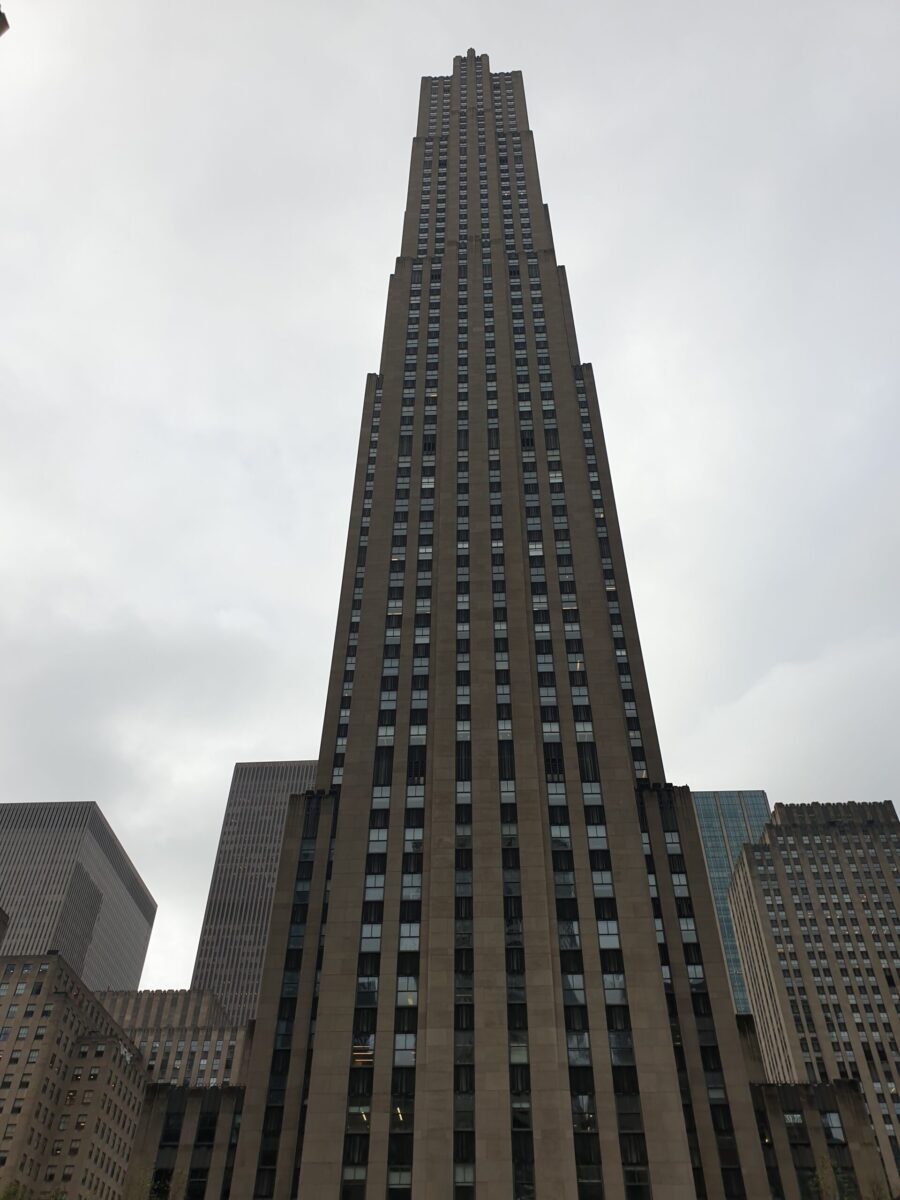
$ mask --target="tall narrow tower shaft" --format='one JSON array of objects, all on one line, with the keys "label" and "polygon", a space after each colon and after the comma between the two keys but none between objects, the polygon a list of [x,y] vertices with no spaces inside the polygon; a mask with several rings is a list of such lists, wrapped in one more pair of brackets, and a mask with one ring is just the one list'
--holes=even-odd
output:
[{"label": "tall narrow tower shaft", "polygon": [[679,798],[666,786],[639,641],[591,368],[579,358],[565,272],[557,263],[519,73],[491,73],[487,58],[469,50],[448,76],[422,80],[401,251],[390,281],[380,370],[367,381],[341,597],[315,792],[289,814],[232,1195],[302,1199],[573,1200],[763,1196],[767,1187],[701,855],[691,880],[679,834]]}]

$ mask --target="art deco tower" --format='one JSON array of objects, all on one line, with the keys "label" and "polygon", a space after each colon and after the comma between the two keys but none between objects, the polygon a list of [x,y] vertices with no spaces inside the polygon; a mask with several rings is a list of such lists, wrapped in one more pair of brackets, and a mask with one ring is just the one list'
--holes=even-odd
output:
[{"label": "art deco tower", "polygon": [[557,264],[519,73],[491,73],[487,57],[470,50],[448,76],[423,79],[400,256],[390,281],[380,372],[368,378],[316,792],[288,816],[232,1196],[344,1200],[526,1200],[684,1200],[769,1194],[699,840],[689,829],[690,806],[665,780],[635,620],[591,368],[580,360],[564,270]]}]

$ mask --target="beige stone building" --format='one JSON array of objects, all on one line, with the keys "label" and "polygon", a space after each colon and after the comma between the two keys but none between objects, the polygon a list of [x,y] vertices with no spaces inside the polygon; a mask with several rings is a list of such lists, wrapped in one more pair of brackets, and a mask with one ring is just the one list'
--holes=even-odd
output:
[{"label": "beige stone building", "polygon": [[771,1194],[776,1200],[841,1200],[845,1197],[855,1197],[859,1200],[883,1200],[891,1194],[871,1123],[860,1090],[853,1081],[841,1080],[824,1083],[771,1083],[767,1079],[753,1017],[742,1013],[737,1019]]},{"label": "beige stone building", "polygon": [[135,1047],[60,956],[0,955],[0,1190],[17,1184],[24,1195],[36,1198],[63,1195],[69,1200],[120,1200],[125,1194],[125,1181],[143,1103],[146,1076]]},{"label": "beige stone building", "polygon": [[241,1086],[215,1087],[191,1087],[152,1083],[148,1087],[127,1181],[126,1200],[145,1200],[165,1197],[169,1200],[237,1200],[239,1193],[231,1189],[234,1156],[240,1130],[244,1093]]},{"label": "beige stone building", "polygon": [[228,1030],[208,996],[171,993],[106,997],[143,1046],[154,1074],[127,1185],[136,1200],[155,1190],[171,1200],[663,1200],[875,1200],[884,1175],[855,1084],[766,1084],[752,1028],[737,1022],[691,793],[666,782],[631,596],[592,371],[579,355],[565,273],[558,264],[519,72],[496,72],[472,49],[454,60],[452,74],[422,80],[400,256],[390,282],[380,370],[367,380],[338,620],[315,787],[288,801],[252,1041],[235,1050],[225,1087]]},{"label": "beige stone building", "polygon": [[591,368],[579,355],[565,272],[558,264],[519,72],[491,72],[487,57],[471,51],[454,61],[452,74],[422,80],[400,256],[390,281],[380,369],[367,380],[340,605],[315,790],[289,806],[230,1193],[251,1200],[695,1200],[737,1200],[770,1195],[767,1166],[689,792],[667,786],[646,679]]},{"label": "beige stone building", "polygon": [[115,1021],[121,1025],[140,1052],[150,1077],[155,1082],[194,1087],[226,1087],[240,1082],[249,1037],[248,1026],[234,1026],[216,996],[211,993],[192,990],[147,990],[97,993],[97,997]]},{"label": "beige stone building", "polygon": [[218,998],[209,992],[189,990],[148,990],[102,993],[97,998],[127,1034],[141,1055],[147,1074],[145,1102],[135,1136],[134,1148],[124,1200],[145,1200],[149,1196],[177,1200],[228,1197],[243,1103],[243,1082],[253,1025],[233,1027]]},{"label": "beige stone building", "polygon": [[745,849],[736,869],[729,899],[767,1078],[778,1083],[850,1079],[860,1087],[893,1190],[900,1190],[900,1093],[900,822],[891,803],[777,805],[759,843]]}]

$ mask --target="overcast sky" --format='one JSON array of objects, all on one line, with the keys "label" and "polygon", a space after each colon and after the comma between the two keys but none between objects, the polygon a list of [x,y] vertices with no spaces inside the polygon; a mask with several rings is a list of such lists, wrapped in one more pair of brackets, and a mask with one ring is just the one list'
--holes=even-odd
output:
[{"label": "overcast sky", "polygon": [[582,356],[594,363],[650,681],[669,779],[699,788],[764,787],[773,802],[900,798],[900,568],[900,9],[895,1],[486,3],[182,0],[2,0],[12,25],[0,51],[0,800],[97,800],[160,903],[144,986],[187,986],[233,762],[317,755],[365,374],[378,366],[387,283],[399,246],[420,75],[445,73],[472,44],[502,70],[521,68],[559,257],[568,268]]}]

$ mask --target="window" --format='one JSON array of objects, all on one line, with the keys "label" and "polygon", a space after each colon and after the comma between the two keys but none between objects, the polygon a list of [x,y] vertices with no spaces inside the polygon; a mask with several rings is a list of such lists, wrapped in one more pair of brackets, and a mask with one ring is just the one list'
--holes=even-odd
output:
[{"label": "window", "polygon": [[401,923],[399,948],[401,951],[408,950],[418,950],[420,938],[420,927],[418,923]]},{"label": "window", "polygon": [[843,1129],[840,1114],[835,1111],[826,1111],[821,1114],[823,1126],[825,1132],[826,1140],[833,1145],[838,1144],[843,1145],[847,1141]]},{"label": "window", "polygon": [[400,1033],[394,1035],[394,1066],[415,1066],[416,1033]]}]

